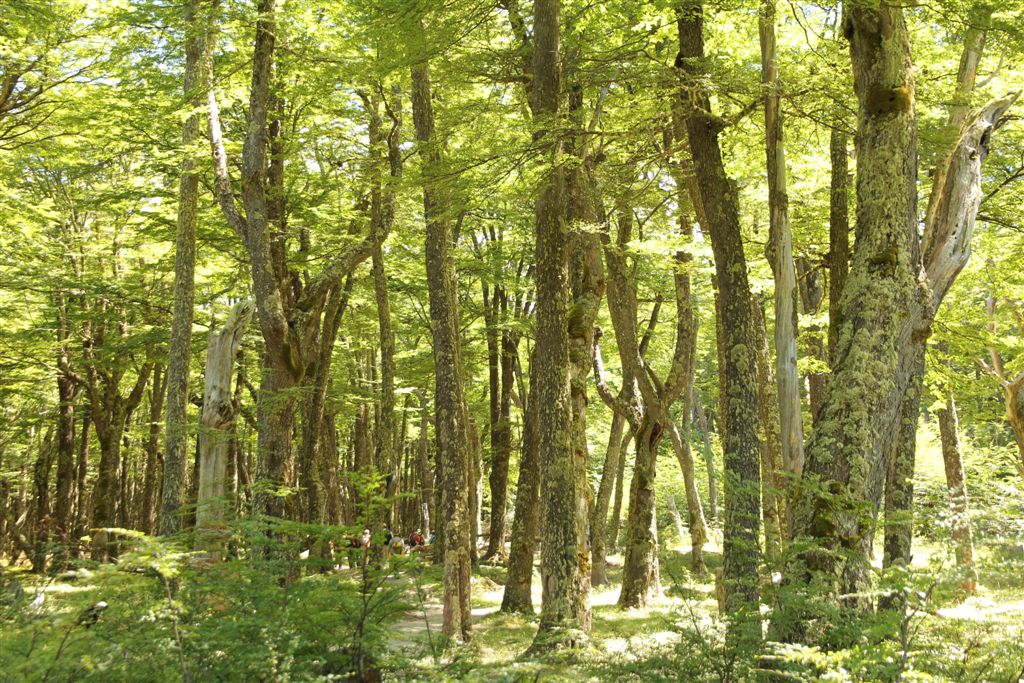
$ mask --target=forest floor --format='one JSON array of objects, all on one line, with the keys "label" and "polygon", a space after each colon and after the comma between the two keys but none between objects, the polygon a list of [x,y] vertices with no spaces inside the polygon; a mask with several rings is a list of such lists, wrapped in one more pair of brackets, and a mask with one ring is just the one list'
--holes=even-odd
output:
[{"label": "forest floor", "polygon": [[[424,573],[428,598],[389,627],[389,646],[395,656],[387,680],[554,681],[684,680],[663,667],[677,658],[681,649],[706,650],[707,681],[722,678],[714,671],[727,657],[720,643],[721,628],[715,596],[714,571],[721,563],[719,548],[709,546],[704,553],[710,571],[700,577],[687,571],[690,562],[689,545],[681,544],[665,549],[661,555],[662,593],[642,609],[621,610],[617,605],[621,573],[621,555],[609,556],[609,583],[592,591],[593,626],[587,646],[579,653],[542,658],[524,656],[537,630],[537,616],[512,615],[499,612],[506,570],[500,566],[483,564],[473,575],[473,642],[441,653],[440,636],[442,622],[441,585],[433,570]],[[1024,624],[1024,574],[1017,580],[1001,572],[987,576],[991,583],[981,585],[977,593],[963,600],[939,599],[914,616],[921,617],[909,648],[924,653],[937,646],[962,664],[962,677],[935,676],[935,680],[989,680],[1024,681],[1024,660],[1007,665],[1022,676],[976,675],[979,659],[996,657],[988,646],[1006,650],[1011,658],[1024,655],[1021,628]],[[914,568],[924,570],[941,549],[936,545],[918,544]],[[533,602],[538,613],[540,604],[539,575],[535,566]],[[882,637],[897,641],[900,634],[893,632]],[[865,680],[856,676],[834,680]],[[983,557],[990,549],[980,548]]]}]

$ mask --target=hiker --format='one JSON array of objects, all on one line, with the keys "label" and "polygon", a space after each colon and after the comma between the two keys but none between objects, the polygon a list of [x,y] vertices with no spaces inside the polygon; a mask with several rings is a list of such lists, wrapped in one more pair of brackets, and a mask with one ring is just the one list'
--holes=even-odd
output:
[{"label": "hiker", "polygon": [[414,550],[418,547],[424,545],[424,540],[420,529],[418,529],[411,534],[407,542],[411,550]]},{"label": "hiker", "polygon": [[389,553],[401,556],[405,554],[405,541],[398,535],[393,535],[388,544],[388,549]]}]

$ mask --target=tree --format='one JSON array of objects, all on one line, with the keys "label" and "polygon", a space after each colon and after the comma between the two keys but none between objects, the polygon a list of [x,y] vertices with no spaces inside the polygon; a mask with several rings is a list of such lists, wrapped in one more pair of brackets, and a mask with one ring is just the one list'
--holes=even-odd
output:
[{"label": "tree", "polygon": [[719,294],[725,363],[720,372],[724,378],[726,412],[724,442],[725,482],[724,577],[727,612],[730,616],[730,637],[741,647],[760,640],[759,591],[757,579],[759,522],[759,467],[756,401],[756,390],[750,370],[754,367],[751,313],[752,302],[739,223],[737,197],[726,176],[718,141],[721,122],[712,115],[708,93],[698,84],[704,67],[703,4],[688,2],[678,6],[678,29],[679,49],[677,64],[685,89],[681,89],[686,115],[686,130],[700,194],[699,202],[713,246]]},{"label": "tree", "polygon": [[212,11],[204,7],[201,0],[190,0],[184,4],[185,46],[184,100],[189,112],[182,128],[182,144],[185,154],[182,160],[179,183],[177,229],[175,245],[175,272],[174,301],[167,364],[167,386],[164,470],[161,498],[160,530],[162,534],[174,533],[181,528],[181,507],[184,501],[184,488],[188,446],[186,423],[189,392],[191,341],[195,296],[195,237],[200,178],[199,173],[200,155],[196,147],[202,138],[200,129],[201,109],[211,84],[206,80],[211,72],[212,53],[209,38],[212,28]]}]

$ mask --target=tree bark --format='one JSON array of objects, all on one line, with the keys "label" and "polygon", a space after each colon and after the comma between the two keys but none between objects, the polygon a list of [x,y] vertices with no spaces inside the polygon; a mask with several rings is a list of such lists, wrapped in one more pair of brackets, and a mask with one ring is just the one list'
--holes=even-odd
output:
[{"label": "tree bark", "polygon": [[419,153],[423,163],[423,198],[426,223],[426,267],[428,280],[435,369],[435,404],[442,511],[444,518],[444,604],[442,633],[468,642],[471,635],[470,584],[471,548],[468,489],[471,484],[467,417],[462,383],[460,336],[456,278],[452,250],[452,229],[447,219],[448,201],[437,176],[442,159],[442,146],[435,134],[429,68],[426,62],[412,66],[414,124]]},{"label": "tree bark", "polygon": [[606,560],[607,546],[608,515],[612,494],[616,484],[620,460],[623,456],[623,434],[626,421],[623,415],[613,411],[612,421],[609,433],[609,440],[602,470],[602,475],[590,522],[592,555],[591,582],[594,587],[608,583]]},{"label": "tree bark", "polygon": [[678,20],[679,48],[677,63],[685,83],[694,87],[683,90],[687,134],[700,194],[714,253],[723,329],[725,409],[725,431],[723,447],[726,478],[724,544],[724,569],[725,605],[729,615],[728,638],[737,647],[746,647],[760,641],[759,590],[757,575],[759,551],[758,544],[760,525],[757,395],[752,371],[754,364],[751,312],[752,301],[740,228],[737,196],[726,175],[718,141],[720,123],[712,116],[708,93],[699,85],[704,70],[703,8],[701,2],[688,1],[681,4]]},{"label": "tree bark", "polygon": [[539,523],[539,489],[540,479],[536,349],[531,358],[529,391],[524,412],[524,420],[519,471],[510,543],[507,577],[501,608],[501,612],[529,614],[533,612],[531,588],[536,540]]},{"label": "tree bark", "polygon": [[[58,540],[64,547],[59,554],[63,557],[67,557],[67,548],[73,532],[73,502],[72,493],[75,483],[75,413],[74,404],[76,389],[73,379],[59,369],[57,376],[58,402],[58,415],[56,441],[57,457],[57,469],[55,495],[54,526]],[[67,367],[70,350],[68,335],[63,331],[70,331],[65,320],[58,323],[62,331],[58,353],[58,368]]]},{"label": "tree bark", "polygon": [[205,77],[209,70],[207,63],[213,58],[209,38],[213,18],[202,10],[203,0],[188,0],[184,6],[185,34],[185,68],[183,88],[186,107],[190,112],[183,125],[182,144],[186,156],[182,159],[179,186],[177,228],[175,247],[175,276],[173,308],[167,363],[165,451],[164,472],[159,517],[161,535],[173,534],[181,529],[180,509],[184,501],[184,485],[188,448],[187,412],[189,395],[189,372],[194,305],[195,239],[199,186],[199,153],[195,148],[201,137],[200,123],[202,116],[199,110],[210,86]]},{"label": "tree bark", "polygon": [[699,390],[694,387],[693,394],[694,419],[701,434],[703,455],[707,474],[709,495],[708,516],[710,520],[717,520],[719,503],[717,473],[715,466],[712,447],[710,439],[710,429]]},{"label": "tree bark", "polygon": [[208,552],[213,560],[219,559],[226,541],[224,528],[231,506],[226,497],[227,458],[229,441],[233,436],[232,424],[235,416],[231,386],[235,360],[245,329],[256,307],[246,299],[233,307],[223,327],[217,332],[211,331],[208,340],[199,444],[199,474],[196,513],[197,548]]},{"label": "tree bark", "polygon": [[838,334],[842,326],[841,302],[849,271],[850,252],[849,233],[849,192],[848,143],[846,131],[841,126],[841,122],[836,121],[830,131],[830,157],[831,165],[829,231],[829,306],[828,351],[830,365],[834,366],[837,361]]},{"label": "tree bark", "polygon": [[571,367],[568,320],[569,262],[566,205],[568,200],[566,172],[558,158],[564,147],[553,127],[559,114],[561,94],[560,0],[538,0],[534,6],[534,99],[539,128],[536,137],[545,145],[547,166],[535,206],[536,242],[535,250],[537,306],[536,341],[536,374],[543,522],[541,557],[542,607],[539,629],[531,649],[538,650],[563,646],[573,647],[580,643],[580,632],[590,630],[589,594],[580,590],[589,583],[589,551],[580,517],[586,518],[585,495],[579,488],[578,464],[573,445],[573,411],[570,383]]},{"label": "tree bark", "polygon": [[780,431],[781,465],[786,472],[799,477],[803,467],[803,433],[799,375],[797,367],[797,284],[789,219],[781,97],[782,86],[778,72],[775,29],[776,0],[762,0],[759,18],[762,76],[762,82],[765,86],[765,128],[770,222],[769,259],[774,275],[775,326],[774,331],[776,355],[775,374]]},{"label": "tree bark", "polygon": [[978,578],[974,557],[974,550],[969,508],[969,501],[959,437],[957,409],[953,395],[949,394],[944,407],[936,411],[939,427],[951,517],[951,534],[955,549],[956,560],[962,574],[961,589],[967,594],[972,594],[976,591]]},{"label": "tree bark", "polygon": [[758,416],[761,427],[760,454],[762,511],[765,541],[765,557],[773,563],[781,554],[784,537],[785,503],[781,479],[781,442],[779,430],[779,409],[777,393],[772,391],[773,376],[764,318],[759,297],[755,297],[752,312],[754,340],[755,373],[758,398]]},{"label": "tree bark", "polygon": [[161,421],[163,415],[167,379],[163,365],[158,364],[154,367],[152,385],[149,398],[150,408],[148,436],[145,449],[146,458],[140,515],[140,529],[147,533],[154,533],[157,529],[155,516],[159,503],[161,468],[164,458],[160,451]]}]

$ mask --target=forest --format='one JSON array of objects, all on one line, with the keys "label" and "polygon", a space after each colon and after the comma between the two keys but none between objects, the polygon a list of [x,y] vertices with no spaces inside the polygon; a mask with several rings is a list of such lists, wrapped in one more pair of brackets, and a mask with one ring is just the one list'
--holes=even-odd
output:
[{"label": "forest", "polygon": [[236,0],[0,0],[0,681],[1024,681],[1024,100],[1024,0]]}]

